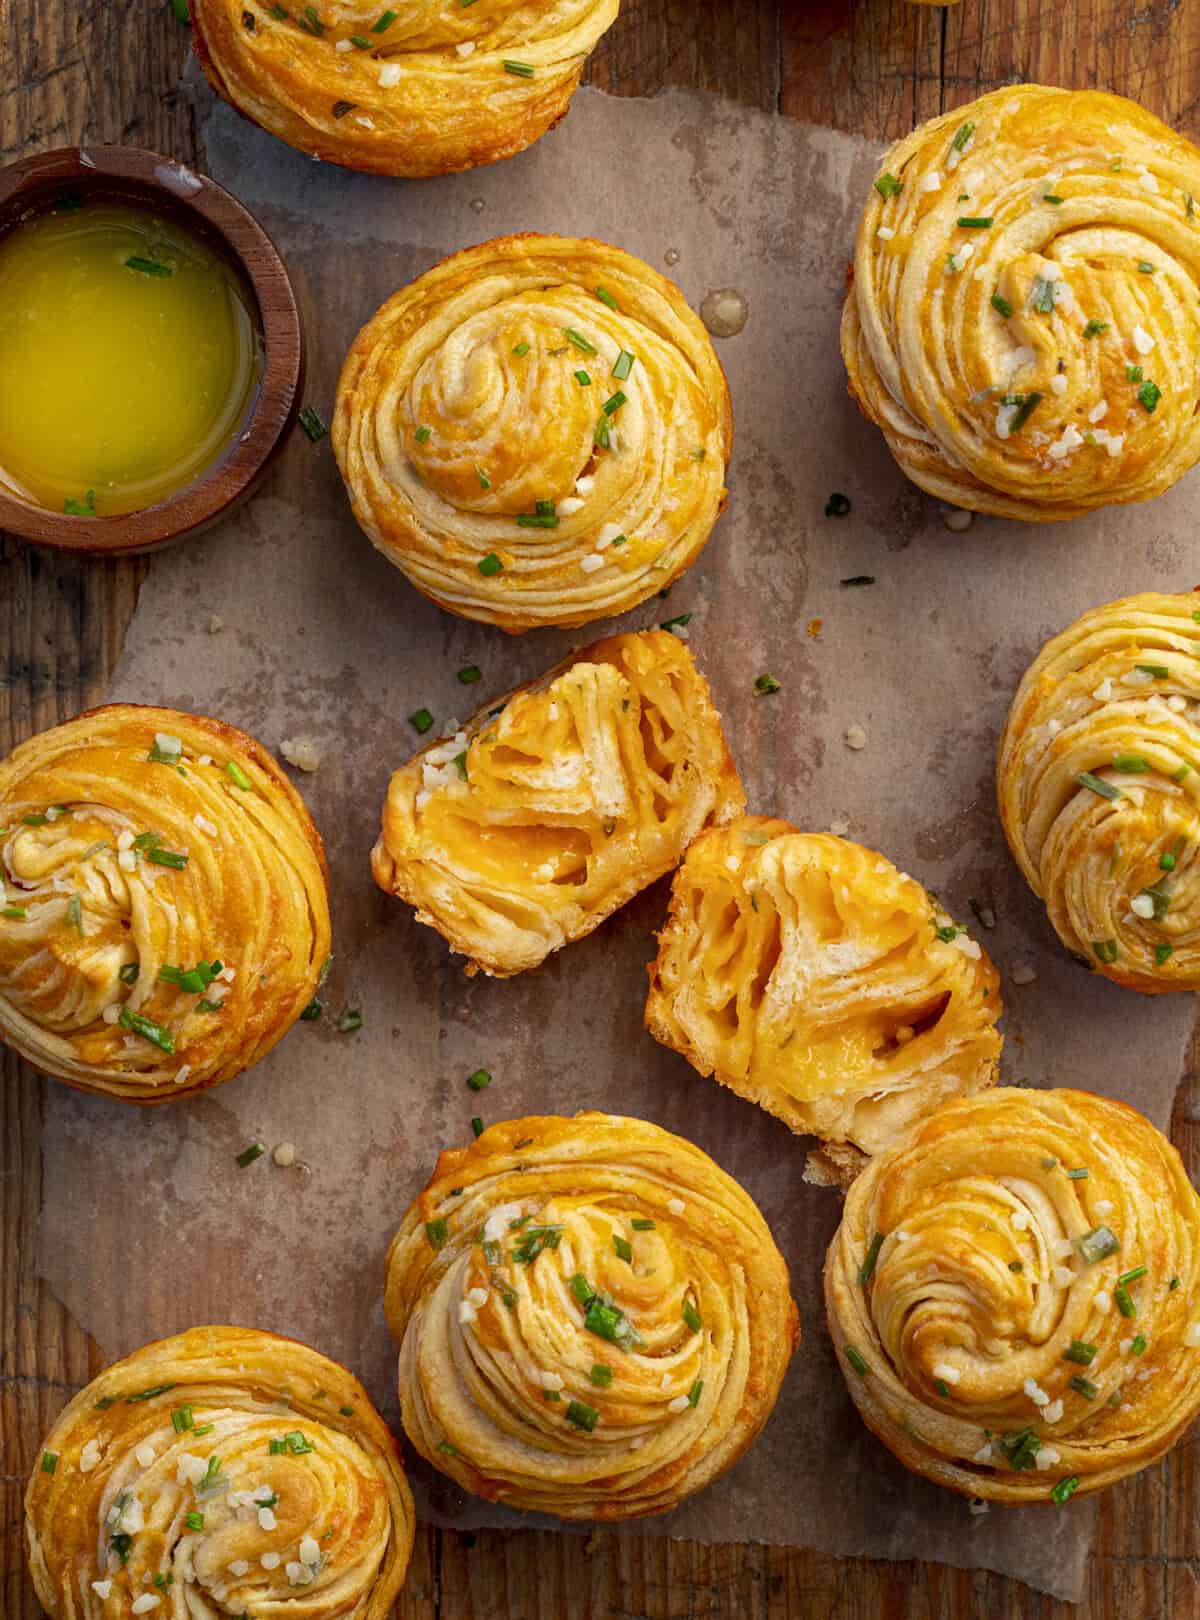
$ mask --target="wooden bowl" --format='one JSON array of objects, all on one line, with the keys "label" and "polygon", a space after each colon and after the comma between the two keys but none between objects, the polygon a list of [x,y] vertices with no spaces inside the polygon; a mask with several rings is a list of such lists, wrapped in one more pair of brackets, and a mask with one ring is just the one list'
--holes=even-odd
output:
[{"label": "wooden bowl", "polygon": [[151,203],[160,211],[174,214],[223,250],[254,292],[263,348],[263,375],[224,452],[177,493],[147,508],[114,516],[90,516],[56,513],[0,487],[0,528],[38,543],[76,552],[119,555],[148,551],[205,529],[249,496],[293,426],[300,407],[304,373],[304,341],[297,302],[285,265],[269,237],[241,204],[218,184],[173,160],[142,150],[118,146],[57,149],[0,169],[0,234],[67,195],[93,195]]}]

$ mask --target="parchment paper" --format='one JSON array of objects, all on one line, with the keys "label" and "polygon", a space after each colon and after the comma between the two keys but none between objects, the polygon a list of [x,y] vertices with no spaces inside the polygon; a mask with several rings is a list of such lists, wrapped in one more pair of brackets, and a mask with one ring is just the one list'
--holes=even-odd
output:
[{"label": "parchment paper", "polygon": [[[980,1515],[896,1465],[857,1419],[829,1350],[820,1303],[820,1263],[838,1217],[838,1195],[803,1183],[804,1146],[779,1123],[704,1079],[641,1032],[645,969],[668,894],[663,882],[538,972],[509,982],[467,981],[439,938],[373,887],[367,861],[389,772],[416,744],[405,716],[425,704],[441,719],[539,672],[604,627],[515,638],[447,616],[423,600],[357,531],[328,448],[297,435],[263,493],[220,531],[154,559],[111,695],[221,715],[277,747],[285,737],[312,737],[324,757],[316,775],[297,775],[330,851],[336,956],[326,1002],[363,1010],[362,1031],[339,1036],[332,1018],[298,1026],[264,1064],[212,1094],[145,1113],[47,1084],[42,1272],[110,1356],[199,1321],[231,1321],[291,1332],[354,1366],[394,1421],[393,1356],[378,1302],[385,1245],[442,1146],[468,1140],[470,1118],[597,1107],[649,1117],[698,1141],[758,1199],[791,1266],[805,1336],[765,1435],[730,1476],[671,1516],[632,1527],[672,1536],[801,1544],[840,1554],[929,1558],[1004,1571],[1064,1597],[1078,1597],[1095,1516],[1091,1503]],[[678,92],[640,103],[583,91],[564,126],[520,158],[477,173],[421,185],[358,177],[305,160],[218,106],[205,127],[209,170],[254,209],[281,246],[301,292],[310,340],[310,399],[328,415],[340,359],[356,331],[385,297],[450,250],[514,229],[597,235],[669,266],[694,305],[712,288],[737,287],[750,302],[746,330],[718,346],[732,383],[737,423],[729,508],[697,566],[671,593],[620,620],[629,629],[690,609],[692,648],[712,682],[753,807],[819,829],[836,822],[928,883],[963,921],[972,898],[997,916],[980,934],[1005,974],[1006,1077],[1090,1087],[1131,1099],[1162,1126],[1184,1064],[1192,997],[1139,998],[1089,976],[1063,955],[1002,844],[991,783],[996,736],[1016,680],[1044,638],[1088,606],[1138,588],[1189,589],[1194,480],[1152,503],[1048,530],[977,521],[965,536],[948,532],[935,505],[908,484],[847,398],[836,339],[846,257],[877,153],[863,142]],[[528,1522],[461,1494],[416,1466],[420,1513],[458,1527]],[[295,1142],[301,1166],[236,1168],[233,1156],[251,1140]],[[755,696],[754,678],[767,669],[783,684],[777,696]],[[833,489],[851,497],[847,518],[823,516]],[[481,1097],[464,1080],[482,1064],[496,1077]],[[484,682],[465,692],[454,671],[474,661]],[[857,753],[842,741],[852,723],[868,733]],[[94,1259],[115,1250],[125,1258],[115,1276]],[[875,586],[841,588],[840,578],[867,573]],[[1034,983],[1013,984],[1016,963],[1036,970]]]}]

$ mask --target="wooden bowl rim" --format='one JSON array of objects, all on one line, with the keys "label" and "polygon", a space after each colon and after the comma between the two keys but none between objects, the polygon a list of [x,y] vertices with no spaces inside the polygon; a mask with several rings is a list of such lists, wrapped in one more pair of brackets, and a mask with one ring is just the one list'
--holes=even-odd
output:
[{"label": "wooden bowl rim", "polygon": [[208,526],[245,497],[283,443],[298,414],[304,375],[304,340],[298,304],[286,266],[271,238],[240,201],[216,182],[177,160],[140,148],[103,145],[54,149],[0,168],[0,234],[39,208],[57,192],[109,188],[143,194],[183,216],[194,215],[207,236],[216,236],[255,293],[263,348],[263,371],[257,394],[229,449],[176,494],[141,510],[106,517],[60,514],[0,490],[0,528],[38,543],[78,553],[119,555],[152,550]]}]

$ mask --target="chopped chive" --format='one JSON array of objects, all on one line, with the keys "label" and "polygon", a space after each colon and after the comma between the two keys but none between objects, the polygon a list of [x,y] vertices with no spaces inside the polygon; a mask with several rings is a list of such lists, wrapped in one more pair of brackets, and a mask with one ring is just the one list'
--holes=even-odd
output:
[{"label": "chopped chive", "polygon": [[448,1226],[445,1218],[439,1217],[434,1220],[426,1223],[425,1228],[426,1237],[430,1247],[436,1251],[441,1249],[446,1243],[448,1239]]},{"label": "chopped chive", "polygon": [[1177,864],[1177,857],[1175,853],[1171,852],[1165,852],[1160,856],[1159,865],[1160,869],[1167,872],[1173,871]]},{"label": "chopped chive", "polygon": [[755,683],[756,692],[763,695],[773,694],[781,690],[781,685],[770,673],[763,673],[756,678]]},{"label": "chopped chive", "polygon": [[1087,1366],[1091,1364],[1098,1352],[1098,1346],[1077,1340],[1072,1340],[1062,1358],[1082,1366]]},{"label": "chopped chive", "polygon": [[1015,1273],[1019,1273],[1023,1272],[1023,1261],[1016,1259],[1008,1263],[1008,1269]]},{"label": "chopped chive", "polygon": [[591,386],[592,380],[589,374],[586,370],[581,369],[574,371],[574,376],[577,382],[582,386]]},{"label": "chopped chive", "polygon": [[959,227],[967,229],[990,229],[994,222],[994,217],[960,216],[957,221]]},{"label": "chopped chive", "polygon": [[49,1475],[54,1475],[56,1468],[59,1454],[49,1451],[44,1451],[41,1460],[41,1471]]},{"label": "chopped chive", "polygon": [[1173,945],[1166,942],[1161,942],[1155,946],[1155,962],[1156,966],[1163,966],[1173,953]]},{"label": "chopped chive", "polygon": [[[124,1398],[126,1404],[137,1404],[142,1403],[168,1392],[176,1387],[174,1381],[149,1387]],[[113,1396],[108,1403],[110,1404],[117,1398]]]},{"label": "chopped chive", "polygon": [[[128,1561],[129,1555],[132,1548],[133,1539],[132,1535],[126,1532],[119,1532],[111,1537],[109,1544],[112,1551],[116,1553],[123,1567]],[[176,3],[183,3],[183,0],[176,0]]]},{"label": "chopped chive", "polygon": [[608,290],[600,286],[597,286],[593,289],[595,294],[605,305],[614,310],[619,310],[619,305],[614,295]]},{"label": "chopped chive", "polygon": [[170,277],[173,273],[173,269],[159,261],[138,255],[132,255],[125,260],[125,266],[135,271],[152,277],[165,278]]},{"label": "chopped chive", "polygon": [[1066,1173],[1068,1179],[1073,1180],[1081,1180],[1089,1178],[1089,1170],[1085,1167],[1070,1169]]},{"label": "chopped chive", "polygon": [[1063,199],[1060,195],[1046,193],[1048,194],[1043,194],[1042,200],[1047,203],[1054,206],[1062,205]]},{"label": "chopped chive", "polygon": [[1138,390],[1137,398],[1147,413],[1153,413],[1161,397],[1161,389],[1152,381],[1146,380]]},{"label": "chopped chive", "polygon": [[427,733],[433,726],[433,716],[427,708],[421,708],[409,715],[408,721],[421,736]]},{"label": "chopped chive", "polygon": [[1080,772],[1076,777],[1077,782],[1099,796],[1111,801],[1121,797],[1121,790],[1112,784],[1090,772]]},{"label": "chopped chive", "polygon": [[15,920],[25,919],[27,916],[27,908],[21,906],[11,905],[5,905],[0,911],[0,915],[6,919]]},{"label": "chopped chive", "polygon": [[944,1398],[949,1398],[950,1390],[949,1384],[944,1380],[939,1378],[935,1380],[935,1388],[937,1393]]},{"label": "chopped chive", "polygon": [[82,904],[81,897],[77,894],[72,896],[68,902],[66,917],[68,924],[82,932]]},{"label": "chopped chive", "polygon": [[[299,1430],[290,1432],[284,1437],[289,1453],[295,1455],[301,1455],[314,1452],[315,1448]],[[210,1468],[212,1460],[210,1458]]]},{"label": "chopped chive", "polygon": [[530,349],[530,343],[523,341],[514,346],[512,353],[519,357],[523,357],[529,353]]},{"label": "chopped chive", "polygon": [[702,1325],[702,1319],[696,1307],[689,1298],[684,1304],[682,1311],[682,1319],[692,1332],[700,1332]]},{"label": "chopped chive", "polygon": [[1031,391],[1020,404],[1009,424],[1009,431],[1010,435],[1019,431],[1028,421],[1033,412],[1044,397],[1039,391]]},{"label": "chopped chive", "polygon": [[533,65],[524,62],[511,59],[503,59],[502,66],[507,73],[524,78],[531,78],[536,74]]},{"label": "chopped chive", "polygon": [[1140,383],[1143,379],[1143,368],[1139,365],[1126,365],[1126,381],[1133,383],[1135,382]]},{"label": "chopped chive", "polygon": [[82,501],[68,497],[64,502],[64,513],[71,515],[96,515],[95,504],[95,489],[89,489]]},{"label": "chopped chive", "polygon": [[613,1246],[617,1257],[628,1263],[632,1263],[632,1249],[628,1240],[617,1234],[613,1234]]},{"label": "chopped chive", "polygon": [[482,1135],[485,1128],[484,1123],[481,1117],[476,1116],[472,1118],[471,1123],[474,1135],[477,1138]]},{"label": "chopped chive", "polygon": [[121,1009],[118,1021],[121,1027],[140,1035],[154,1044],[168,1054],[173,1055],[175,1050],[173,1036],[167,1029],[142,1015],[131,1010],[127,1005]]},{"label": "chopped chive", "polygon": [[263,1155],[266,1151],[264,1145],[256,1140],[236,1156],[236,1163],[241,1168],[248,1167]]},{"label": "chopped chive", "polygon": [[595,1298],[595,1292],[582,1273],[576,1273],[569,1279],[568,1286],[576,1299],[582,1304],[586,1306]]},{"label": "chopped chive", "polygon": [[610,373],[617,381],[624,381],[630,376],[636,357],[628,351],[621,349]]},{"label": "chopped chive", "polygon": [[363,1027],[364,1020],[360,1009],[346,1009],[340,1016],[337,1023],[337,1032],[343,1034],[355,1032]]},{"label": "chopped chive", "polygon": [[952,141],[952,149],[961,153],[969,142],[975,131],[975,124],[971,121],[966,121],[959,128]]},{"label": "chopped chive", "polygon": [[1083,334],[1085,338],[1093,338],[1100,335],[1109,330],[1110,323],[1093,318],[1086,323]]},{"label": "chopped chive", "polygon": [[468,780],[468,764],[467,766],[468,755],[467,750],[463,750],[455,755],[452,762],[458,770],[461,779]]},{"label": "chopped chive", "polygon": [[1181,1285],[1181,1279],[1178,1275],[1171,1277],[1169,1284],[1169,1291],[1176,1291]]},{"label": "chopped chive", "polygon": [[607,1388],[611,1386],[613,1379],[613,1368],[606,1364],[593,1364],[590,1370],[589,1379],[595,1386]]},{"label": "chopped chive", "polygon": [[1108,1226],[1101,1225],[1072,1240],[1075,1248],[1086,1263],[1093,1264],[1117,1252],[1120,1247],[1119,1241]]},{"label": "chopped chive", "polygon": [[544,1401],[556,1403],[561,1402],[562,1398],[561,1393],[556,1390],[545,1388],[542,1391],[542,1396]]},{"label": "chopped chive", "polygon": [[531,514],[521,513],[516,516],[517,526],[528,528],[536,528],[549,529],[559,527],[560,518],[554,513],[540,514]]},{"label": "chopped chive", "polygon": [[656,1229],[656,1224],[652,1219],[635,1217],[631,1221],[632,1229],[640,1231]]},{"label": "chopped chive", "polygon": [[1133,1319],[1137,1314],[1136,1305],[1127,1287],[1119,1283],[1114,1290],[1113,1298],[1122,1316]]},{"label": "chopped chive", "polygon": [[185,1524],[188,1529],[194,1531],[200,1531],[204,1529],[205,1523],[204,1515],[197,1511],[189,1511],[185,1517]]},{"label": "chopped chive", "polygon": [[605,400],[601,408],[604,415],[610,417],[627,402],[627,396],[623,391],[619,390]]},{"label": "chopped chive", "polygon": [[504,565],[495,553],[489,553],[478,562],[478,570],[484,577],[491,577],[502,571]]},{"label": "chopped chive", "polygon": [[873,1273],[884,1242],[885,1234],[876,1232],[872,1238],[858,1273],[858,1283],[860,1287],[864,1287],[870,1279]]},{"label": "chopped chive", "polygon": [[136,962],[125,963],[119,970],[118,977],[124,984],[131,985],[137,981],[141,966]]},{"label": "chopped chive", "polygon": [[1118,1286],[1125,1286],[1145,1276],[1147,1272],[1147,1268],[1144,1264],[1136,1267],[1122,1274],[1118,1278]]},{"label": "chopped chive", "polygon": [[323,1003],[318,999],[314,999],[305,1006],[299,1016],[301,1021],[318,1021],[323,1013]]},{"label": "chopped chive", "polygon": [[1142,755],[1116,755],[1111,763],[1114,769],[1125,774],[1136,774],[1148,772],[1151,768],[1149,763]]},{"label": "chopped chive", "polygon": [[1048,314],[1053,312],[1057,289],[1057,282],[1040,277],[1035,277],[1032,285],[1031,296],[1031,306],[1035,311]]},{"label": "chopped chive", "polygon": [[311,442],[318,442],[327,434],[328,430],[319,412],[313,407],[307,405],[300,410],[298,417],[299,424]]},{"label": "chopped chive", "polygon": [[226,772],[236,787],[244,791],[250,791],[252,786],[251,780],[238,761],[230,760],[225,765]]},{"label": "chopped chive", "polygon": [[997,292],[991,295],[990,303],[1006,320],[1013,315],[1013,307],[1010,302]]},{"label": "chopped chive", "polygon": [[1033,1466],[1036,1456],[1041,1447],[1041,1442],[1032,1427],[1027,1427],[1021,1430],[1008,1432],[998,1437],[998,1443],[1002,1452],[1015,1470],[1022,1471]]},{"label": "chopped chive", "polygon": [[422,444],[427,442],[431,436],[432,430],[426,425],[419,426],[415,433],[416,442]]},{"label": "chopped chive", "polygon": [[572,345],[584,353],[593,355],[598,352],[595,346],[579,332],[571,328],[563,328],[563,334]]},{"label": "chopped chive", "polygon": [[145,857],[149,862],[179,870],[186,869],[189,859],[187,854],[163,849],[156,847],[147,849]]},{"label": "chopped chive", "polygon": [[1058,1481],[1050,1492],[1050,1499],[1057,1506],[1062,1506],[1071,1498],[1078,1489],[1080,1482],[1078,1476],[1069,1476]]},{"label": "chopped chive", "polygon": [[1141,1356],[1145,1351],[1148,1342],[1145,1336],[1140,1333],[1133,1338],[1131,1349],[1134,1355]]},{"label": "chopped chive", "polygon": [[468,685],[477,683],[481,678],[482,672],[478,665],[467,665],[458,670],[456,677],[461,684]]},{"label": "chopped chive", "polygon": [[1094,1400],[1099,1392],[1098,1387],[1083,1375],[1076,1375],[1068,1380],[1070,1388],[1089,1401]]},{"label": "chopped chive", "polygon": [[384,11],[371,27],[370,32],[374,34],[380,34],[386,31],[396,19],[398,12],[392,8]]},{"label": "chopped chive", "polygon": [[371,50],[374,48],[372,42],[367,38],[361,35],[355,34],[349,36],[350,42],[360,50]]},{"label": "chopped chive", "polygon": [[698,1404],[704,1385],[703,1379],[697,1379],[691,1387],[688,1393],[688,1400],[689,1406],[695,1408]]},{"label": "chopped chive", "polygon": [[858,1350],[853,1346],[848,1345],[845,1352],[847,1361],[859,1376],[866,1376],[868,1372],[868,1365]]},{"label": "chopped chive", "polygon": [[595,1429],[599,1415],[598,1410],[578,1400],[570,1400],[565,1415],[568,1422],[577,1428],[590,1433]]},{"label": "chopped chive", "polygon": [[1152,262],[1140,259],[1137,263],[1137,268],[1139,272],[1147,274],[1155,274],[1156,267]]},{"label": "chopped chive", "polygon": [[689,611],[661,622],[659,628],[663,630],[673,631],[679,628],[685,627],[689,624],[693,614]]},{"label": "chopped chive", "polygon": [[196,1427],[192,1432],[197,1438],[212,1433],[216,1425],[210,1422]]},{"label": "chopped chive", "polygon": [[269,1441],[269,1454],[274,1455],[286,1454],[287,1450],[286,1442],[282,1439],[272,1438]]},{"label": "chopped chive", "polygon": [[902,189],[902,182],[889,172],[885,172],[874,181],[874,186],[880,196],[886,200],[899,194]]},{"label": "chopped chive", "polygon": [[190,1405],[182,1405],[170,1411],[171,1421],[175,1432],[181,1434],[195,1428],[193,1410]]},{"label": "chopped chive", "polygon": [[317,37],[322,37],[325,31],[325,25],[318,14],[314,5],[305,6],[303,11],[296,19],[297,26],[305,32]]},{"label": "chopped chive", "polygon": [[482,1068],[473,1072],[467,1079],[468,1087],[474,1091],[480,1091],[486,1088],[492,1081],[492,1073]]}]

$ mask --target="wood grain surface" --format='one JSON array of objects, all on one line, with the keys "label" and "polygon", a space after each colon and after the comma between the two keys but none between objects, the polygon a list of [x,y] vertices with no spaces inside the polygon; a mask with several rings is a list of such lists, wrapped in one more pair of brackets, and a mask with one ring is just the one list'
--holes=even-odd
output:
[{"label": "wood grain surface", "polygon": [[[590,63],[590,81],[618,94],[643,95],[669,84],[706,88],[764,109],[889,140],[918,121],[1000,85],[1023,80],[1118,90],[1200,140],[1200,5],[1182,0],[962,0],[946,9],[875,0],[624,0],[622,16]],[[944,1620],[1200,1620],[1200,1520],[1193,1507],[1200,1443],[1199,1429],[1164,1461],[1106,1497],[1086,1601],[1075,1609],[1002,1578],[927,1565],[850,1562],[799,1550],[750,1546],[716,1547],[598,1533],[587,1539],[532,1532],[465,1535],[421,1529],[397,1620]],[[0,0],[0,162],[82,139],[141,144],[192,162],[197,146],[190,110],[176,89],[189,45],[166,0],[107,0],[72,6],[57,0]],[[40,1080],[6,1054],[0,1094],[0,1617],[29,1620],[40,1612],[24,1572],[20,1498],[41,1435],[68,1396],[100,1369],[100,1352],[35,1277],[34,1242],[40,1200],[71,1194],[42,1184]],[[0,535],[0,750],[100,699],[118,653],[144,565],[134,560],[92,562],[30,548]],[[1189,1076],[1177,1100],[1173,1134],[1193,1175],[1200,1169],[1200,1113]],[[97,1256],[117,1288],[153,1289],[156,1277],[130,1252]]]}]

